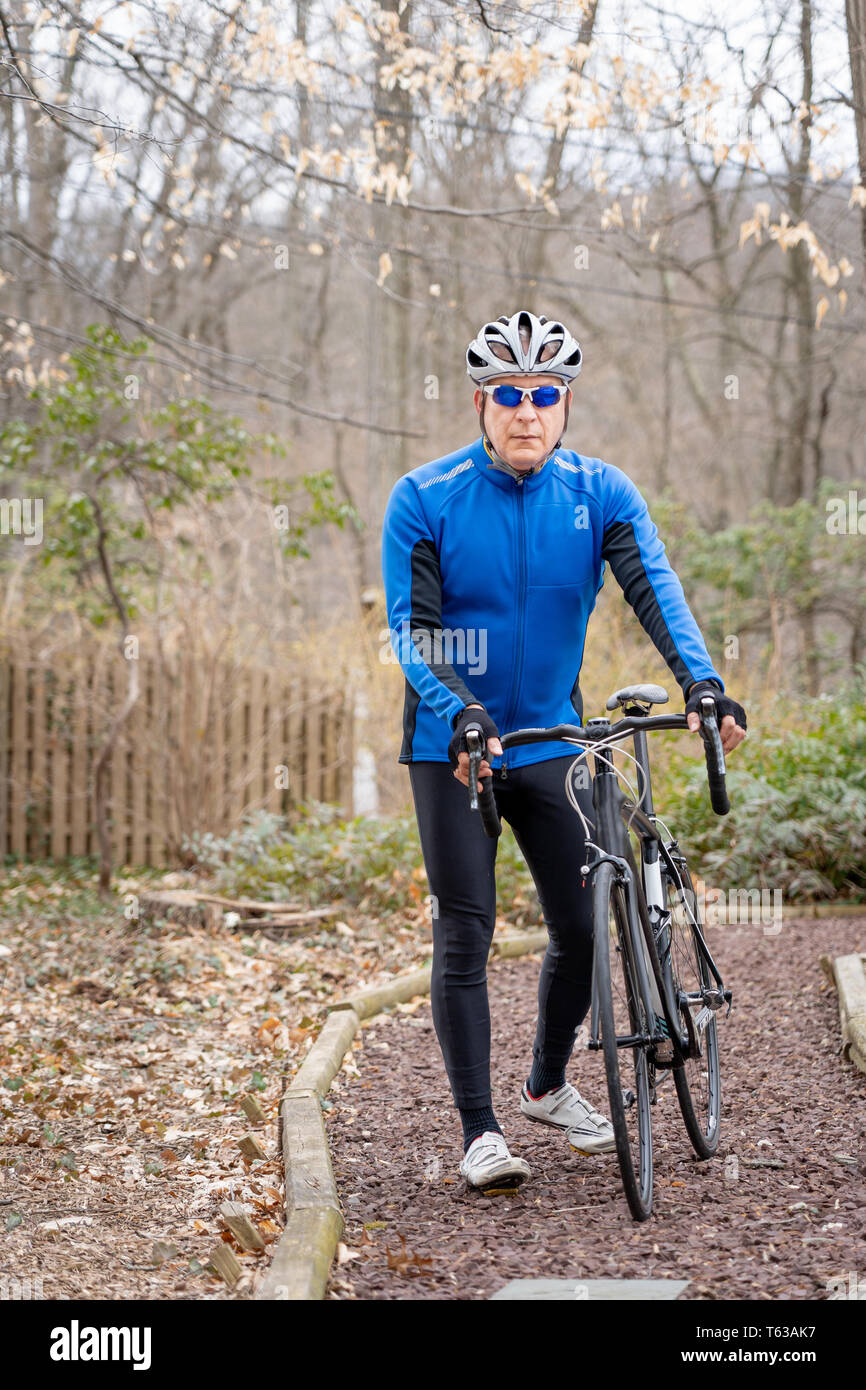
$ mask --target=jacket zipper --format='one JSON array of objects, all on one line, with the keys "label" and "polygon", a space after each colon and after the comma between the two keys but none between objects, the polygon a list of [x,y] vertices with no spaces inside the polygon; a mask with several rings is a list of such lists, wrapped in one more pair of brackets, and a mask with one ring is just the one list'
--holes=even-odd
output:
[{"label": "jacket zipper", "polygon": [[[515,501],[519,516],[518,573],[518,623],[517,656],[512,692],[506,716],[506,726],[510,723],[518,700],[522,674],[523,652],[526,560],[525,551],[525,515],[522,480],[515,482],[516,494]],[[507,779],[507,753],[503,754],[502,775],[503,780]]]}]

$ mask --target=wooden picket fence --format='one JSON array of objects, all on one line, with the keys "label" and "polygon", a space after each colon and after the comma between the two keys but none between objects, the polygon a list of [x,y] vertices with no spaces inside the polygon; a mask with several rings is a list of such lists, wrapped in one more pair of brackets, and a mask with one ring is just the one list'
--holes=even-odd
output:
[{"label": "wooden picket fence", "polygon": [[[178,864],[183,838],[196,832],[223,835],[240,825],[243,814],[260,808],[288,816],[298,803],[311,799],[339,803],[351,814],[353,758],[351,705],[348,690],[329,688],[312,673],[235,666],[183,650],[166,658],[154,652],[139,656],[140,694],[109,763],[110,825],[115,866]],[[33,860],[97,854],[93,799],[93,766],[113,714],[124,701],[127,673],[116,645],[98,643],[45,658],[22,641],[0,641],[0,853]]]}]

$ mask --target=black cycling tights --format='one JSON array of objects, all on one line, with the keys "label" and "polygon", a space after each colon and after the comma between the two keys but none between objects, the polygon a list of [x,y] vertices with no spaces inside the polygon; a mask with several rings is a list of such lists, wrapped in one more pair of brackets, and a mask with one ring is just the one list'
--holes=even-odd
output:
[{"label": "black cycling tights", "polygon": [[[486,967],[495,924],[496,893],[494,876],[497,842],[486,836],[478,812],[470,809],[468,787],[457,780],[449,763],[421,761],[408,764],[425,866],[433,900],[432,1015],[456,1107],[470,1109],[490,1106],[490,1027]],[[501,817],[509,822],[535,882],[550,937],[539,980],[537,1028],[532,1057],[546,1066],[564,1066],[572,1052],[577,1031],[590,1006],[593,943],[590,881],[582,888],[579,868],[585,861],[583,825],[564,793],[565,775],[574,754],[511,770],[504,781],[498,769],[493,774],[495,800]],[[584,771],[588,785],[577,790],[577,801],[592,828],[594,815],[590,780]]]}]

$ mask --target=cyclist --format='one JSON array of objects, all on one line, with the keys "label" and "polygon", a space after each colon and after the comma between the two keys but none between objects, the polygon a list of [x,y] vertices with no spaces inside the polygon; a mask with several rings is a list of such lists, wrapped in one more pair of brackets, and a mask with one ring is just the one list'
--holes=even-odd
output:
[{"label": "cyclist", "polygon": [[[487,961],[495,923],[495,842],[468,805],[467,724],[480,722],[488,748],[479,775],[492,778],[497,810],[509,822],[535,881],[549,937],[538,986],[538,1011],[531,1069],[521,1090],[520,1110],[527,1119],[557,1127],[583,1155],[615,1149],[611,1122],[565,1078],[578,1028],[590,1006],[593,944],[591,886],[582,887],[578,867],[584,860],[583,828],[566,797],[564,780],[575,750],[564,743],[535,744],[503,752],[499,735],[520,727],[582,722],[583,702],[579,682],[587,624],[608,563],[631,606],[683,690],[691,730],[699,729],[698,698],[712,693],[726,753],[745,737],[746,713],[726,693],[639,490],[619,467],[560,447],[583,351],[562,323],[521,311],[485,323],[465,353],[481,434],[472,444],[408,472],[391,489],[383,524],[383,569],[390,639],[405,676],[401,761],[407,765],[433,907],[432,1015],[453,1098],[464,1128],[461,1173],[471,1186],[521,1182],[531,1171],[525,1161],[511,1154],[492,1106]],[[591,788],[577,791],[584,813],[592,820]]]}]

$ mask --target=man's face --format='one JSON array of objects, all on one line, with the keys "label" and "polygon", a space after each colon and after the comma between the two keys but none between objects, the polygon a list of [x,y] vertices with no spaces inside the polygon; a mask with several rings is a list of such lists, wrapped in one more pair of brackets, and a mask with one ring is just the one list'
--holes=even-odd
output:
[{"label": "man's face", "polygon": [[[518,407],[499,406],[488,393],[484,409],[484,420],[486,433],[498,454],[514,467],[528,469],[548,455],[560,437],[564,426],[566,400],[572,400],[570,387],[567,395],[563,395],[557,404],[549,407],[535,407],[527,396]],[[518,387],[534,388],[546,384],[562,384],[561,378],[554,375],[504,375],[492,378],[488,385],[508,383]],[[482,403],[485,399],[481,388],[476,388],[474,395],[475,407],[480,416]]]}]

